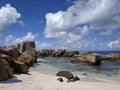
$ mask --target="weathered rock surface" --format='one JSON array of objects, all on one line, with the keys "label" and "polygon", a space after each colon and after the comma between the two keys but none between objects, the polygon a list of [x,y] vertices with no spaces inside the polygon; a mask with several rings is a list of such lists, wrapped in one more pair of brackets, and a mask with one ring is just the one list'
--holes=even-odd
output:
[{"label": "weathered rock surface", "polygon": [[63,56],[68,57],[73,57],[75,54],[79,54],[79,51],[67,51],[65,55]]},{"label": "weathered rock surface", "polygon": [[[17,46],[21,55],[17,58],[18,60],[26,63],[28,65],[32,66],[34,65],[32,64],[37,62],[37,56],[35,48],[35,42],[31,42],[27,41],[28,42],[24,42],[16,45],[16,48]],[[21,59],[22,60],[20,60],[20,59]]]},{"label": "weathered rock surface", "polygon": [[77,51],[68,51],[60,49],[61,50],[56,50],[50,49],[52,50],[46,49],[42,49],[42,50],[37,52],[37,57],[45,57],[49,56],[56,57],[70,57],[75,56],[73,55],[80,53]]},{"label": "weathered rock surface", "polygon": [[5,54],[10,56],[14,58],[14,59],[18,59],[17,58],[20,54],[18,48],[17,48],[13,46],[9,47],[3,48],[0,48],[0,50],[1,54]]},{"label": "weathered rock surface", "polygon": [[15,60],[11,57],[7,55],[3,54],[1,54],[1,58],[5,59],[14,70],[14,72],[21,73],[27,73],[28,72],[28,68],[25,64],[24,62],[17,61]]},{"label": "weathered rock surface", "polygon": [[108,60],[120,60],[120,53],[111,53],[106,55],[102,58],[105,60],[105,59]]},{"label": "weathered rock surface", "polygon": [[93,65],[100,65],[101,63],[101,57],[90,53],[87,53],[83,52],[85,53],[80,53],[77,55],[75,55],[75,59],[71,60],[72,63],[77,63],[81,62]]},{"label": "weathered rock surface", "polygon": [[35,42],[30,41],[26,41],[26,42],[19,43],[14,46],[16,47],[20,50],[19,51],[21,54],[27,51],[28,50],[35,49]]},{"label": "weathered rock surface", "polygon": [[22,73],[27,74],[28,72],[28,68],[24,62],[16,61],[15,61],[13,65],[14,69],[14,71],[18,73]]},{"label": "weathered rock surface", "polygon": [[9,55],[1,54],[1,58],[6,60],[10,65],[11,67],[14,62],[14,59],[10,56]]},{"label": "weathered rock surface", "polygon": [[91,54],[91,52],[80,52],[74,55],[76,57],[81,57],[85,55]]},{"label": "weathered rock surface", "polygon": [[37,56],[35,48],[35,42],[29,41],[28,41],[21,43],[17,44],[14,46],[8,46],[0,47],[0,80],[6,80],[12,77],[13,75],[13,73],[14,71],[18,73],[26,73],[24,74],[28,73],[28,66],[33,66],[34,63],[37,62]]},{"label": "weathered rock surface", "polygon": [[9,63],[5,60],[1,58],[1,55],[0,57],[0,81],[6,80],[13,77],[14,70],[12,70],[14,69],[10,67]]},{"label": "weathered rock surface", "polygon": [[[15,45],[15,46],[1,47],[0,46],[0,50],[1,54],[4,54],[3,58],[7,58],[7,59],[9,62],[11,57],[12,58],[15,60],[21,61],[26,63],[24,64],[30,65],[28,66],[32,66],[34,65],[32,64],[37,62],[37,56],[35,48],[35,42],[29,41],[25,41],[27,42],[23,42]],[[9,56],[4,56],[7,55]]]},{"label": "weathered rock surface", "polygon": [[59,71],[56,75],[56,76],[60,76],[64,77],[68,79],[73,79],[73,77],[74,77],[72,73],[68,71]]},{"label": "weathered rock surface", "polygon": [[33,58],[30,54],[24,53],[22,55],[18,57],[17,61],[23,62],[27,65],[29,66],[33,66],[34,62],[34,59]]}]

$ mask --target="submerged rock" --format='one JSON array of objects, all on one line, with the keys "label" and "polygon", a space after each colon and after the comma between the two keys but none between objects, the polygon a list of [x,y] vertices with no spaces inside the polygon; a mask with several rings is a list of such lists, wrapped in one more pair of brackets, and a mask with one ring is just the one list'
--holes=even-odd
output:
[{"label": "submerged rock", "polygon": [[81,74],[83,75],[87,75],[88,77],[88,74],[86,73]]}]

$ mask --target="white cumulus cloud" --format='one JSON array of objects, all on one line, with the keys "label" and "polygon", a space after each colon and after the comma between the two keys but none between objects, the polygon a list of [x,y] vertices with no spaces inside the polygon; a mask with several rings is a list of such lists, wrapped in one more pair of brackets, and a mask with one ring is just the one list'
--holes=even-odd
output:
[{"label": "white cumulus cloud", "polygon": [[25,41],[34,41],[38,36],[38,34],[33,34],[30,32],[28,32],[25,36],[21,37],[18,38],[12,35],[8,35],[5,39],[5,43],[4,41],[5,45],[11,45]]},{"label": "white cumulus cloud", "polygon": [[[69,47],[70,43],[74,43],[73,46],[74,47],[78,48],[80,45],[82,41],[87,41],[89,40],[85,40],[86,35],[87,37],[90,36],[91,32],[95,32],[93,31],[98,30],[100,31],[99,35],[102,35],[107,36],[111,34],[113,30],[120,28],[120,4],[120,0],[83,0],[75,0],[72,6],[68,7],[69,8],[65,11],[59,11],[55,13],[47,13],[46,16],[46,26],[44,30],[44,34],[46,38],[58,38],[62,44],[62,40],[63,42],[65,47]],[[87,46],[88,43],[85,43],[87,44],[83,46]],[[107,46],[107,43],[106,45],[103,46]],[[93,43],[96,44],[98,43]],[[78,44],[79,42],[79,46]],[[67,42],[64,42],[65,41]],[[71,47],[72,49],[72,46]],[[88,48],[89,50],[89,47]]]},{"label": "white cumulus cloud", "polygon": [[22,26],[25,26],[25,23],[24,22],[20,20],[18,23]]},{"label": "white cumulus cloud", "polygon": [[1,34],[5,33],[8,27],[12,24],[16,23],[18,18],[22,17],[21,16],[21,14],[17,12],[17,10],[9,4],[6,4],[6,5],[0,8],[0,34]]},{"label": "white cumulus cloud", "polygon": [[53,48],[51,43],[44,42],[38,41],[36,41],[35,44],[36,44],[36,48],[37,50],[46,49],[52,49]]},{"label": "white cumulus cloud", "polygon": [[120,39],[113,41],[112,41],[107,45],[111,48],[116,48],[120,49]]}]

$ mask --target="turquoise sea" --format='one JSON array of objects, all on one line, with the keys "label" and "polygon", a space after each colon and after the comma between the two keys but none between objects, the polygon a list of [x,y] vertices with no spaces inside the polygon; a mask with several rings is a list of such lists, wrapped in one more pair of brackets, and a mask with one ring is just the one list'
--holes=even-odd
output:
[{"label": "turquoise sea", "polygon": [[[81,75],[87,77],[103,78],[109,80],[119,81],[120,83],[120,60],[118,60],[114,62],[110,62],[105,60],[104,62],[104,60],[102,61],[100,66],[93,66],[81,63],[77,64],[73,64],[69,61],[73,58],[67,57],[68,58],[64,57],[46,57],[42,58],[38,58],[38,63],[52,70],[55,70],[57,72],[60,70],[67,70],[71,71],[77,75]],[[109,53],[114,53],[119,52],[120,54],[120,51],[92,51],[92,53],[97,54],[102,56]]]}]

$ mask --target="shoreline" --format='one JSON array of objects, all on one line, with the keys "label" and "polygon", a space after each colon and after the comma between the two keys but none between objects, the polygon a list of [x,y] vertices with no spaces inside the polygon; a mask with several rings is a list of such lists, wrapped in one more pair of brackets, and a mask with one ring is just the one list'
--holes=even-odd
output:
[{"label": "shoreline", "polygon": [[[45,65],[36,64],[35,66],[30,68],[29,71],[31,72],[32,71],[36,71],[42,74],[50,75],[58,77],[56,75],[56,73],[59,71],[55,70],[54,70],[48,67],[43,66]],[[89,76],[84,75],[80,75],[76,74],[73,72],[72,71],[73,74],[79,76],[82,81],[86,82],[90,81],[91,82],[97,81],[98,82],[116,82],[120,83],[119,81],[111,80],[107,78],[93,77],[92,77],[88,75]]]},{"label": "shoreline", "polygon": [[80,76],[80,81],[73,82],[69,82],[69,84],[65,78],[63,78],[64,80],[64,82],[61,82],[57,81],[57,78],[59,78],[55,75],[57,72],[51,70],[45,67],[40,65],[41,66],[36,65],[33,67],[31,67],[28,74],[16,74],[15,73],[14,78],[13,78],[7,81],[4,81],[0,82],[0,90],[15,90],[13,89],[20,90],[68,90],[66,89],[73,90],[107,90],[105,89],[112,90],[120,90],[120,82],[110,81],[102,79],[92,78],[84,77]]},{"label": "shoreline", "polygon": [[35,71],[41,73],[42,74],[51,75],[55,76],[55,75],[57,72],[48,68],[43,65],[38,64],[34,64],[34,66],[32,67],[30,67],[29,72]]},{"label": "shoreline", "polygon": [[[84,63],[83,65],[81,63],[79,67],[78,63],[76,66],[76,64],[72,64],[68,61],[66,65],[66,62],[63,61],[65,61],[64,58],[63,58],[61,62],[59,62],[61,60],[54,60],[54,58],[49,58],[52,60],[49,62],[48,63],[46,58],[41,58],[43,59],[39,58],[41,59],[38,58],[38,64],[42,65],[42,67],[43,67],[50,70],[51,71],[58,73],[56,72],[63,70],[68,70],[77,75],[85,77],[94,78],[102,80],[103,78],[103,80],[105,79],[107,81],[111,81],[120,82],[120,78],[119,76],[120,74],[116,74],[120,72],[118,71],[119,72],[114,71],[116,72],[109,71],[111,70],[107,71],[108,70],[104,71],[102,70],[103,69],[105,64],[107,63],[105,62],[104,64],[102,61],[102,68],[100,71],[97,72],[99,73],[95,72],[94,71],[95,70],[95,71],[98,70],[100,69],[95,69],[93,68],[101,68],[101,67],[95,67],[89,66],[86,64],[85,68],[83,68],[84,66],[83,67]],[[108,69],[112,69],[110,67],[109,65],[109,68],[107,64]],[[85,71],[83,70],[81,70],[81,68],[85,69]],[[58,62],[54,63],[54,61],[58,61]],[[63,65],[64,65],[62,69],[61,66]],[[63,64],[58,64],[61,63]],[[78,70],[80,69],[81,71]],[[89,69],[90,71],[88,71]],[[77,68],[74,68],[75,67]],[[93,72],[92,71],[93,70]]]}]

